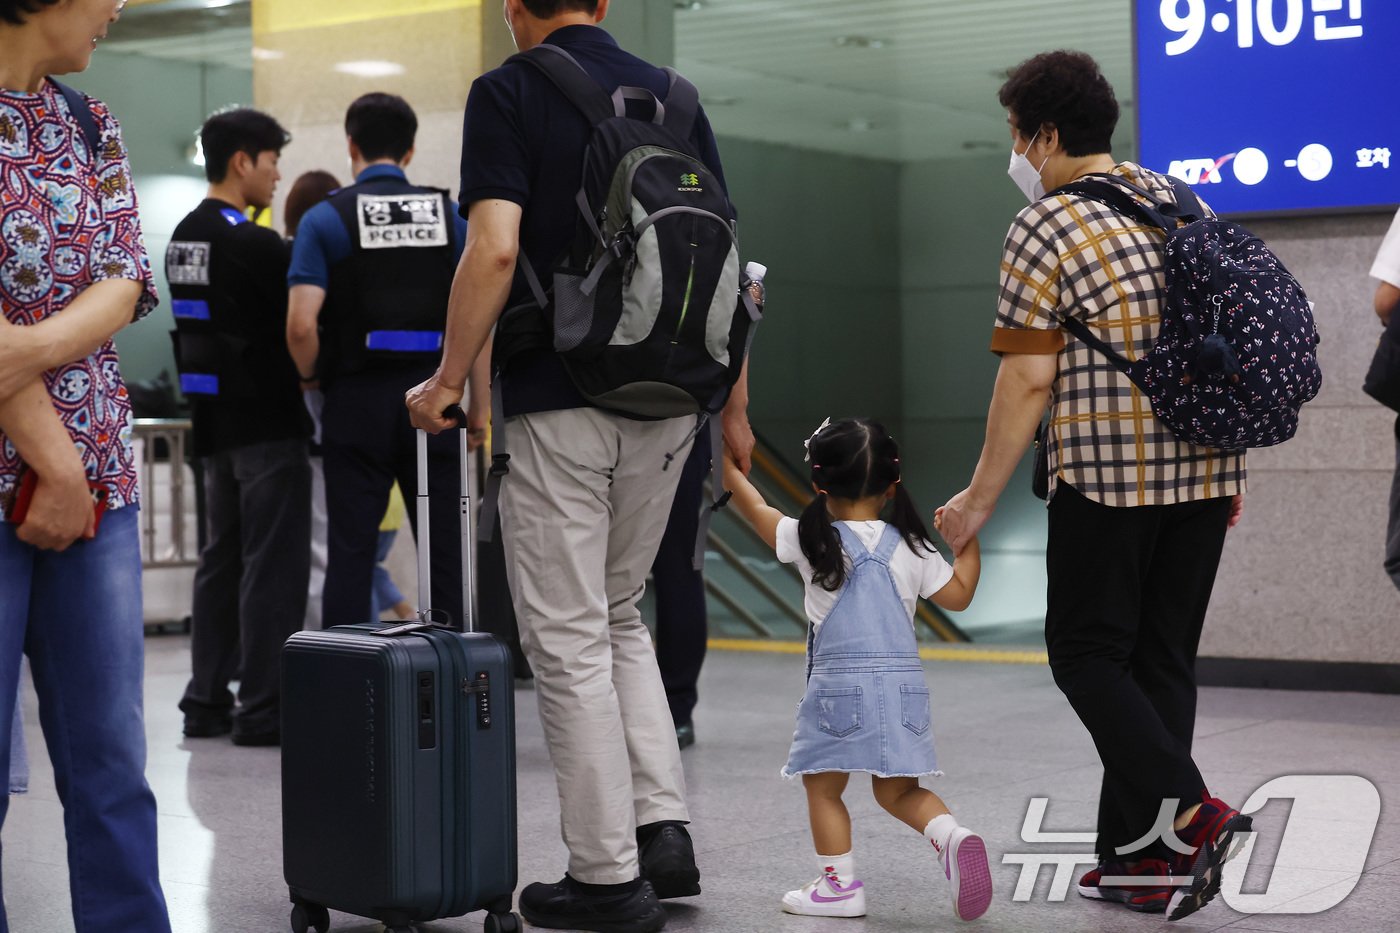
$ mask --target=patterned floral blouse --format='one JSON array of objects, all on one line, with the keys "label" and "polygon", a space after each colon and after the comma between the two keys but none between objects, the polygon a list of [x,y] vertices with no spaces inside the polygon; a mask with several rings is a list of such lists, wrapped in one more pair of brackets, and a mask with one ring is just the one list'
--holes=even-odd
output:
[{"label": "patterned floral blouse", "polygon": [[[99,280],[134,279],[146,288],[134,311],[137,319],[152,311],[158,301],[142,235],[129,163],[118,123],[103,103],[88,99],[102,139],[99,153],[92,154],[61,93],[48,81],[39,93],[32,94],[0,89],[0,310],[12,325],[31,325],[60,312],[82,291]],[[43,376],[55,406],[83,460],[89,478],[108,487],[110,509],[138,502],[137,474],[130,442],[130,406],[113,343],[109,340],[86,359],[48,371]],[[10,440],[0,431],[0,497],[6,497],[16,484],[22,463]]]}]

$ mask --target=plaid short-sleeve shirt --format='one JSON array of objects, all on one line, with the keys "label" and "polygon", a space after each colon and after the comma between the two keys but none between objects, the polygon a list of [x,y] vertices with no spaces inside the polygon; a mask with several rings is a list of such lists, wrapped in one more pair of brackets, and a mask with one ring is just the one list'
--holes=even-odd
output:
[{"label": "plaid short-sleeve shirt", "polygon": [[[1148,398],[1104,356],[1060,327],[1067,314],[1076,316],[1125,358],[1135,360],[1152,346],[1158,333],[1164,290],[1164,234],[1082,196],[1046,196],[1023,210],[1009,229],[1001,267],[1001,287],[992,350],[999,353],[1059,353],[1059,371],[1052,393],[1048,454],[1052,497],[1059,482],[1068,483],[1089,499],[1114,507],[1161,505],[1239,494],[1246,490],[1245,452],[1226,452],[1179,441],[1153,413]],[[1163,201],[1174,198],[1164,176],[1125,161],[1113,170]]]}]

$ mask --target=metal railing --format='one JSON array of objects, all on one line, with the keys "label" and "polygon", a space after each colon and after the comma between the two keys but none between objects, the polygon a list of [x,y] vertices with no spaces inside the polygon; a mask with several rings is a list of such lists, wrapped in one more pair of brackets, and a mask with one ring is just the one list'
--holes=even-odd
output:
[{"label": "metal railing", "polygon": [[[143,567],[187,567],[197,564],[198,542],[188,540],[186,501],[186,440],[191,428],[189,419],[134,419],[133,424],[133,438],[140,442],[141,456],[139,465],[141,488],[147,500],[142,510],[141,524]],[[162,535],[160,510],[156,508],[157,471],[161,468],[168,470],[169,524]],[[158,456],[158,446],[164,445],[163,456]]]}]

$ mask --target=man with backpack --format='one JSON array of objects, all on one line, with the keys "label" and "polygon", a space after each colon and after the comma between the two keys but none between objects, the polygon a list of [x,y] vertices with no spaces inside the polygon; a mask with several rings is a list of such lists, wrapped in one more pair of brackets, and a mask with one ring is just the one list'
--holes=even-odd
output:
[{"label": "man with backpack", "polygon": [[[982,453],[970,486],[937,512],[939,528],[955,550],[986,523],[1048,406],[1049,521],[1046,640],[1053,677],[1093,737],[1105,770],[1098,809],[1098,866],[1080,879],[1079,894],[1179,920],[1206,904],[1219,890],[1220,870],[1235,834],[1247,830],[1251,820],[1211,794],[1190,754],[1196,709],[1195,656],[1227,530],[1240,521],[1246,480],[1245,451],[1184,441],[1158,413],[1160,391],[1144,392],[1139,364],[1157,359],[1160,335],[1170,323],[1179,280],[1168,281],[1164,230],[1138,216],[1134,203],[1168,215],[1160,226],[1176,230],[1175,215],[1199,209],[1206,234],[1226,236],[1189,192],[1165,176],[1109,155],[1119,108],[1094,59],[1081,53],[1053,52],[1036,56],[1014,69],[1000,92],[1014,143],[1009,175],[1032,203],[1019,213],[1006,238],[993,351],[1002,356]],[[1183,393],[1192,386],[1225,397],[1253,373],[1240,374],[1240,346],[1228,344],[1216,313],[1208,352],[1168,361],[1173,375],[1154,386]],[[1315,333],[1299,288],[1283,270],[1278,295],[1301,302],[1299,371],[1307,370],[1300,396],[1316,391]],[[1276,434],[1238,447],[1276,442],[1292,432],[1300,397],[1290,397],[1275,416],[1254,418]],[[1088,179],[1101,187],[1069,191]]]},{"label": "man with backpack", "polygon": [[[443,361],[433,377],[407,395],[414,423],[436,433],[449,427],[442,410],[461,399],[467,374],[479,353],[493,354],[493,485],[499,483],[501,525],[523,649],[535,673],[541,718],[558,782],[563,837],[571,856],[562,882],[529,884],[519,896],[521,914],[538,927],[643,933],[660,929],[667,919],[657,900],[699,894],[677,742],[652,644],[637,607],[691,443],[711,443],[702,415],[714,414],[745,466],[752,448],[742,368],[753,308],[740,306],[737,249],[715,141],[693,85],[620,49],[600,24],[609,0],[505,0],[505,19],[521,54],[473,82],[464,123],[461,202],[468,214],[468,239],[452,291]],[[468,424],[484,427],[488,415],[480,395],[471,393]],[[482,528],[491,527],[489,490]]]}]

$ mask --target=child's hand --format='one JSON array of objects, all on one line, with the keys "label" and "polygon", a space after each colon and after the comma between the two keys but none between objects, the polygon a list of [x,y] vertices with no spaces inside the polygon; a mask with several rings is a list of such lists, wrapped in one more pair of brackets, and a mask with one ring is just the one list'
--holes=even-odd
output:
[{"label": "child's hand", "polygon": [[973,535],[963,541],[959,547],[954,548],[950,545],[955,560],[961,558],[971,550],[975,553],[980,553],[980,545],[977,536]]}]

